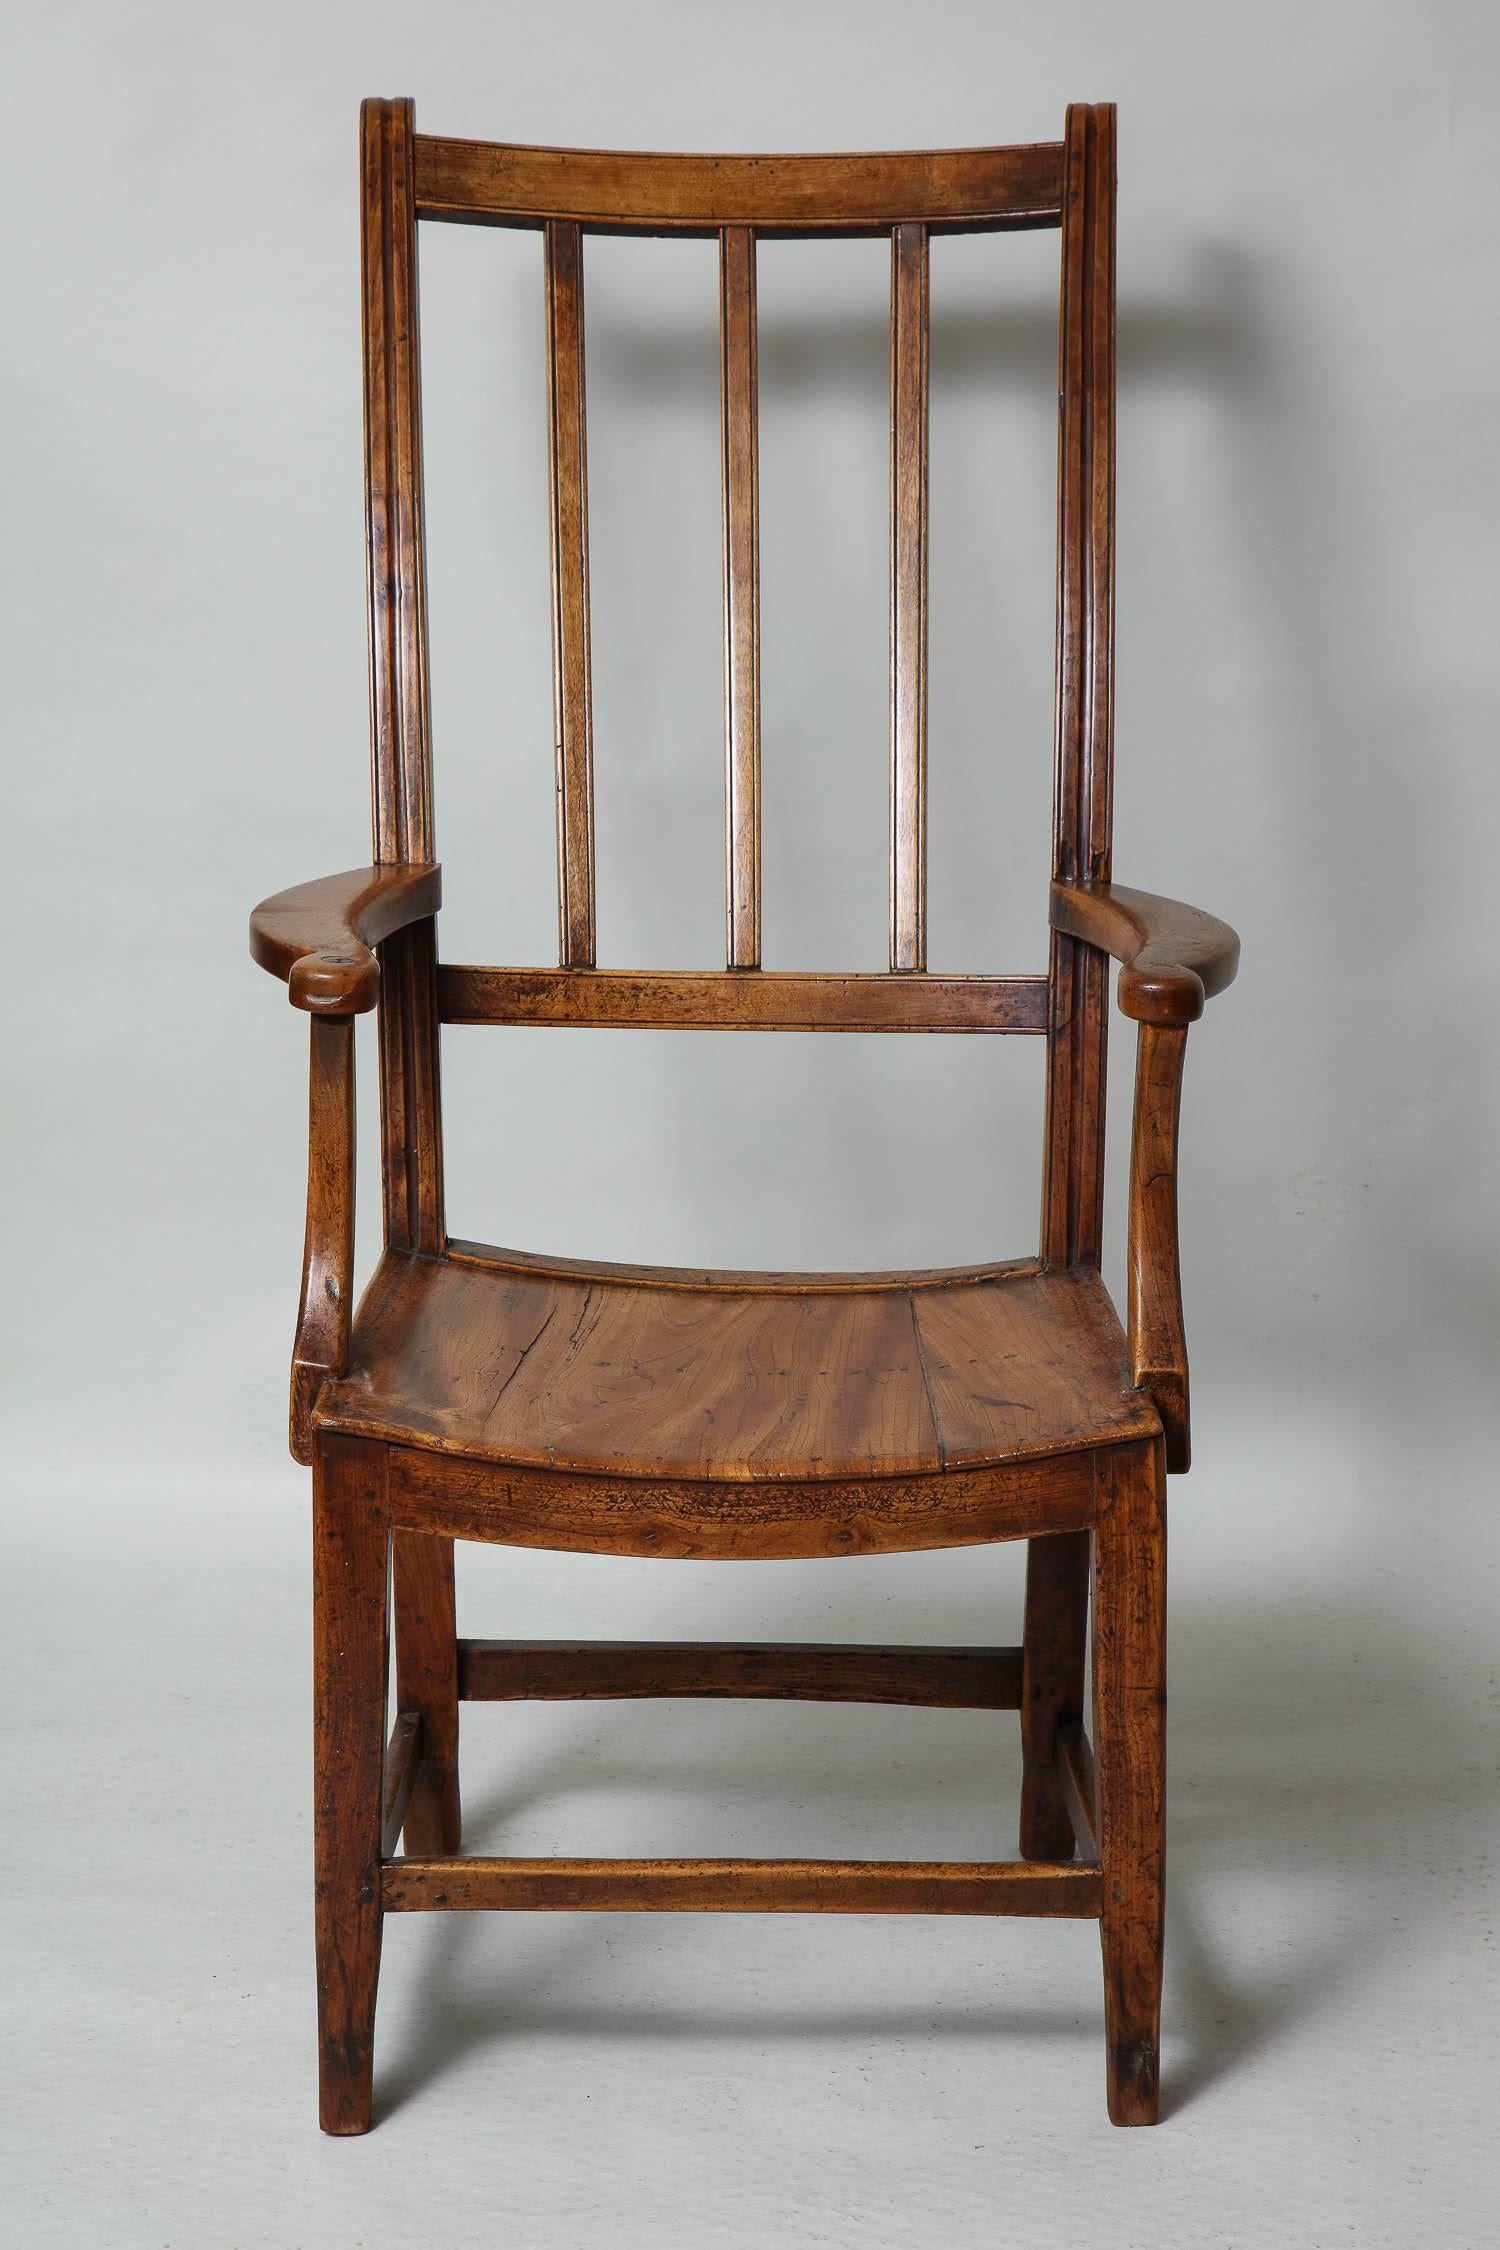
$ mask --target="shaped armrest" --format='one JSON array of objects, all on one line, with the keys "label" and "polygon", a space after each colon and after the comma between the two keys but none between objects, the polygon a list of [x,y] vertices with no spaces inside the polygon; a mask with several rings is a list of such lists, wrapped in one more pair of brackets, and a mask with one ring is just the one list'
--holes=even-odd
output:
[{"label": "shaped armrest", "polygon": [[1205,1000],[1226,988],[1234,980],[1239,960],[1239,938],[1231,928],[1210,915],[1176,901],[1113,884],[1054,882],[1051,893],[1051,927],[1099,948],[1122,964],[1118,984],[1119,1005],[1126,1015],[1144,1024],[1185,1025],[1201,1017]]},{"label": "shaped armrest", "polygon": [[313,1014],[347,1016],[373,1009],[379,989],[379,968],[372,948],[404,927],[437,913],[441,900],[441,872],[438,864],[393,864],[352,870],[293,887],[260,903],[250,918],[250,952],[257,963],[287,983],[291,1003]]}]

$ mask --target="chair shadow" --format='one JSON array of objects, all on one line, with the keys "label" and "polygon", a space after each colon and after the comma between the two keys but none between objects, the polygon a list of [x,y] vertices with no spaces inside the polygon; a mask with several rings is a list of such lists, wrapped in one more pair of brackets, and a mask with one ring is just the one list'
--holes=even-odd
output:
[{"label": "chair shadow", "polygon": [[[1439,1648],[1389,1611],[1269,1594],[1263,1611],[1237,1617],[1204,1611],[1176,1621],[1173,1633],[1174,1730],[1169,1762],[1169,1847],[1164,2106],[1181,2111],[1264,2051],[1284,2046],[1354,1986],[1378,1979],[1384,1963],[1409,1959],[1420,1919],[1451,1920],[1452,1900],[1412,1878],[1412,1861],[1441,1829],[1458,1865],[1469,1833],[1477,1866],[1500,1799],[1500,1774],[1483,1775],[1465,1752],[1475,1718]],[[1264,1969],[1226,1966],[1239,1902],[1253,1883],[1252,1925],[1277,1927],[1278,1944],[1260,1947]]]},{"label": "chair shadow", "polygon": [[[1500,1776],[1481,1783],[1461,1750],[1469,1729],[1438,1655],[1380,1614],[1280,1601],[1252,1611],[1203,1610],[1173,1620],[1167,1959],[1163,2051],[1163,2114],[1179,2114],[1263,2053],[1286,2047],[1355,1983],[1378,1978],[1384,1961],[1410,1955],[1415,1915],[1446,1919],[1452,1908],[1439,1892],[1410,1883],[1409,1857],[1440,1819],[1458,1856],[1466,1824],[1487,1825],[1500,1801]],[[415,2099],[475,2053],[520,2037],[596,2040],[753,2037],[794,2043],[838,2036],[1068,2044],[1087,2054],[1102,2040],[1102,2014],[993,2001],[882,2006],[865,1991],[850,2006],[757,2000],[732,2007],[593,2005],[566,1996],[569,1978],[604,1949],[602,1918],[566,1916],[544,1944],[529,1940],[526,1967],[497,1977],[471,1916],[450,1916],[423,1932],[415,1976],[422,2007],[377,2077],[382,2115]],[[807,1734],[763,1726],[750,1748],[712,1703],[694,1706],[698,1730],[671,1756],[574,1738],[550,1775],[538,1762],[522,1764],[499,1786],[475,1791],[466,1812],[466,1850],[515,1850],[519,1820],[636,1776],[653,1793],[699,1798],[722,1790],[726,1772],[768,1807],[782,1794],[790,1753],[808,1775]],[[1014,1733],[990,1760],[969,1741],[945,1756],[940,1734],[923,1735],[923,1756],[892,1770],[892,1711],[866,1707],[821,1778],[846,1840],[851,1808],[861,1808],[873,1831],[911,1836],[918,1857],[940,1806],[985,1799],[1000,1773],[1020,1775]],[[1258,1885],[1250,1926],[1274,1916],[1279,1942],[1258,1948],[1263,1967],[1228,1966],[1226,1944],[1248,1882]],[[636,1942],[642,1917],[615,1917],[614,1951]]]}]

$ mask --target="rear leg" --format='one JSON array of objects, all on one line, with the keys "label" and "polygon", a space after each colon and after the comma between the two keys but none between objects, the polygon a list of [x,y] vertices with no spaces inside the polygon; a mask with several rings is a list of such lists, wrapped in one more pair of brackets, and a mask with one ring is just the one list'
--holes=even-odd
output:
[{"label": "rear leg", "polygon": [[1079,1721],[1082,1713],[1090,1567],[1090,1533],[1079,1531],[1034,1538],[1028,1544],[1021,1714],[1023,1769],[1020,1832],[1020,1851],[1025,1860],[1068,1861],[1074,1857],[1075,1839],[1058,1765],[1058,1727]]},{"label": "rear leg", "polygon": [[422,1721],[422,1758],[407,1809],[404,1830],[405,1850],[419,1856],[453,1855],[461,1849],[461,1810],[458,1767],[459,1696],[453,1539],[398,1528],[393,1535],[394,1619],[398,1710],[417,1713]]}]

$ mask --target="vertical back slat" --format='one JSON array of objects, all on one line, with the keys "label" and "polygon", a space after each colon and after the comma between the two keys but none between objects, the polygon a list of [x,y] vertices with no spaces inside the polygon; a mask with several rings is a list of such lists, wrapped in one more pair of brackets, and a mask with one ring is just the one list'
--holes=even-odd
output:
[{"label": "vertical back slat", "polygon": [[362,242],[364,269],[365,413],[367,480],[367,538],[375,858],[381,863],[432,858],[432,813],[421,479],[421,416],[410,102],[373,102],[362,109]]},{"label": "vertical back slat", "polygon": [[726,743],[726,874],[727,962],[730,968],[759,968],[761,957],[760,858],[760,698],[756,247],[752,229],[732,226],[720,234],[720,304]]},{"label": "vertical back slat", "polygon": [[[367,531],[374,848],[376,862],[430,861],[434,855],[427,649],[412,103],[369,100],[361,111],[361,182]],[[380,1073],[386,1237],[396,1247],[436,1251],[444,1239],[434,932],[430,921],[412,926],[381,948]]]},{"label": "vertical back slat", "polygon": [[584,331],[581,229],[576,222],[548,221],[545,230],[554,698],[557,767],[560,958],[562,966],[592,966],[596,957],[592,727],[589,628]]},{"label": "vertical back slat", "polygon": [[926,968],[928,256],[927,227],[913,223],[892,229],[891,349],[890,896],[889,960],[892,971],[920,971]]},{"label": "vertical back slat", "polygon": [[[1064,144],[1060,342],[1059,498],[1054,873],[1063,880],[1108,880],[1111,855],[1114,489],[1114,242],[1115,118],[1112,105],[1075,105],[1068,110]],[[1098,950],[1058,934],[1052,941],[1046,1169],[1042,1253],[1052,1264],[1098,1264],[1102,1245],[1103,1125],[1107,1013],[1107,960]]]}]

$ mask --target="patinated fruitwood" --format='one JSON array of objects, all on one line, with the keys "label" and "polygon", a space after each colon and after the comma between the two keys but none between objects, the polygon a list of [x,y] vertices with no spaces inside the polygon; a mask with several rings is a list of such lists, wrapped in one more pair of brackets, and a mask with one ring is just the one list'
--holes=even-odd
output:
[{"label": "patinated fruitwood", "polygon": [[315,1014],[346,1015],[373,1010],[379,993],[379,969],[375,948],[407,926],[435,915],[441,902],[440,870],[436,865],[396,864],[354,870],[296,886],[261,903],[251,916],[251,953],[257,963],[286,982],[292,1004]]},{"label": "patinated fruitwood", "polygon": [[574,223],[549,220],[544,231],[546,284],[553,631],[561,961],[569,967],[588,966],[595,956],[592,712],[588,586],[585,382],[581,229]]},{"label": "patinated fruitwood", "polygon": [[1109,883],[1055,882],[1051,894],[1051,927],[1122,963],[1117,997],[1123,1013],[1146,1025],[1186,1025],[1201,1016],[1205,1000],[1228,987],[1238,967],[1238,937],[1225,923],[1182,903]]},{"label": "patinated fruitwood", "polygon": [[[1159,1439],[1148,1445],[1102,1453],[1094,1547],[1092,1666],[1098,1857],[1104,1878],[1101,1895],[1109,2112],[1115,2124],[1154,2123],[1157,2117],[1164,1887],[1165,1583],[1165,1506],[1163,1450]],[[1080,1779],[1087,1763],[1076,1743],[1066,1769]]]},{"label": "patinated fruitwood", "polygon": [[355,1097],[353,1060],[354,1028],[352,1018],[314,1018],[311,1026],[308,1189],[301,1294],[293,1353],[290,1412],[290,1447],[295,1458],[306,1465],[312,1461],[311,1411],[325,1382],[342,1377],[347,1370],[352,1319],[355,1209]]},{"label": "patinated fruitwood", "polygon": [[927,976],[900,980],[878,973],[859,974],[595,971],[584,977],[561,971],[443,965],[438,974],[438,1004],[443,1023],[618,1024],[639,1028],[744,1030],[1046,1032],[1048,991],[1044,977]]},{"label": "patinated fruitwood", "polygon": [[988,1863],[707,1860],[471,1859],[397,1859],[384,1869],[383,1903],[390,1912],[487,1909],[597,1911],[793,1912],[994,1914],[1092,1919],[1100,1913],[1101,1882],[1097,1870],[1085,1867],[1040,1867],[1021,1862]]},{"label": "patinated fruitwood", "polygon": [[1004,1648],[867,1647],[851,1644],[723,1644],[511,1642],[460,1640],[458,1695],[465,1700],[556,1700],[684,1697],[868,1702],[957,1709],[1016,1709],[1021,1695],[1021,1650]]},{"label": "patinated fruitwood", "polygon": [[361,2134],[370,2124],[374,2022],[381,1943],[381,1890],[385,1819],[386,1612],[389,1527],[382,1449],[335,1437],[322,1438],[313,1461],[314,1842],[321,2125],[330,2134]]},{"label": "patinated fruitwood", "polygon": [[892,525],[890,655],[890,908],[889,963],[892,971],[921,971],[926,969],[927,661],[927,509],[929,258],[926,227],[904,223],[893,231],[891,299],[891,509]]},{"label": "patinated fruitwood", "polygon": [[1133,1383],[1154,1403],[1163,1425],[1168,1470],[1184,1474],[1190,1465],[1188,1370],[1179,1269],[1177,1202],[1177,1155],[1182,1073],[1187,1037],[1185,1028],[1142,1023],[1139,1034],[1129,1191],[1128,1257],[1128,1337]]},{"label": "patinated fruitwood", "polygon": [[414,143],[417,207],[423,218],[523,227],[554,221],[581,223],[590,230],[672,235],[715,234],[723,227],[743,226],[762,236],[888,234],[903,221],[956,232],[1058,223],[1062,171],[1058,144],[878,154],[756,156],[587,151],[487,144],[417,135]]},{"label": "patinated fruitwood", "polygon": [[420,1716],[412,1712],[399,1712],[386,1751],[383,1782],[381,1848],[386,1857],[395,1853],[403,1831],[411,1827],[411,1801],[420,1768],[423,1730]]},{"label": "patinated fruitwood", "polygon": [[462,1833],[458,1762],[459,1649],[456,1621],[453,1539],[398,1527],[391,1536],[397,1709],[413,1717],[420,1730],[421,1754],[414,1767],[412,1794],[403,1823],[408,1846],[412,1851],[457,1852]]},{"label": "patinated fruitwood", "polygon": [[[412,103],[366,102],[361,119],[361,186],[367,534],[374,857],[379,864],[431,863],[434,853],[423,495]],[[427,917],[388,937],[381,956],[385,1000],[380,1012],[383,1183],[386,1240],[415,1250],[440,1253],[444,1232],[437,1031],[433,999],[436,954],[433,921]]]},{"label": "patinated fruitwood", "polygon": [[1059,1746],[1065,1730],[1081,1720],[1086,1656],[1086,1593],[1090,1563],[1090,1537],[1087,1528],[1033,1540],[1028,1555],[1024,1624],[1021,1718],[1023,1765],[1020,1835],[1022,1854],[1029,1860],[1065,1861],[1073,1857],[1077,1832],[1067,1800]]},{"label": "patinated fruitwood", "polygon": [[726,870],[727,958],[730,969],[759,969],[761,954],[760,863],[760,704],[758,430],[756,252],[752,229],[727,226],[720,235],[720,298],[726,733]]},{"label": "patinated fruitwood", "polygon": [[[1157,2116],[1163,1891],[1165,1471],[1188,1466],[1188,1380],[1177,1240],[1178,1115],[1187,1028],[1235,975],[1238,941],[1220,921],[1113,883],[1114,110],[1075,105],[1056,144],[866,156],[669,156],[515,147],[416,136],[410,102],[369,102],[360,125],[374,864],[269,898],[252,917],[251,950],[311,1020],[308,1225],[292,1373],[292,1450],[314,1468],[315,1833],[321,2120],[332,2133],[370,2124],[373,2026],[383,1913],[467,1909],[1007,1914],[1098,1919],[1103,1955],[1110,2116],[1131,2125]],[[491,1024],[1027,1035],[1046,1039],[1046,1125],[1039,1255],[948,1270],[840,1274],[695,1271],[537,1255],[451,1239],[444,1216],[439,1027]],[[587,492],[584,238],[597,231],[710,238],[718,247],[722,454],[725,964],[682,972],[599,964]],[[890,240],[889,938],[885,968],[767,973],[762,964],[762,741],[757,246],[767,236],[882,235]],[[1056,226],[1061,246],[1054,838],[1046,968],[1018,975],[927,970],[928,459],[930,270],[950,232]],[[424,564],[416,233],[437,219],[538,234],[538,330],[546,361],[558,883],[556,965],[439,964]],[[1023,1778],[1017,1862],[509,1859],[462,1857],[457,1735],[461,1702],[669,1696],[863,1702],[1018,1713]],[[588,1553],[732,1560],[874,1555],[1017,1538],[1030,1543],[1020,1647],[518,1642],[459,1637],[453,1571],[456,1538]],[[1110,961],[1138,1036],[1124,1324],[1100,1279],[1107,995]],[[384,1252],[354,1309],[354,1017],[378,1007]],[[387,1635],[394,1644],[394,1721],[387,1732]]]}]

